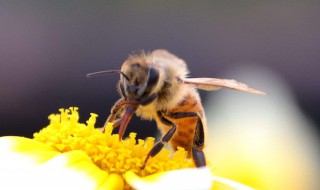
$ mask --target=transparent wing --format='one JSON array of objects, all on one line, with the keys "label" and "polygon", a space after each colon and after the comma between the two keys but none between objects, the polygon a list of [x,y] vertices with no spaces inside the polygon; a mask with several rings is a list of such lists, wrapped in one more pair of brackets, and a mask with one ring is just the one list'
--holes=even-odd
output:
[{"label": "transparent wing", "polygon": [[262,95],[266,94],[265,92],[252,88],[250,88],[247,84],[239,82],[235,80],[231,79],[227,79],[209,78],[186,78],[182,79],[177,79],[181,82],[185,84],[189,84],[194,86],[196,88],[203,90],[211,91],[213,90],[217,90],[221,88],[227,88],[241,91],[251,93],[258,94],[262,94]]}]

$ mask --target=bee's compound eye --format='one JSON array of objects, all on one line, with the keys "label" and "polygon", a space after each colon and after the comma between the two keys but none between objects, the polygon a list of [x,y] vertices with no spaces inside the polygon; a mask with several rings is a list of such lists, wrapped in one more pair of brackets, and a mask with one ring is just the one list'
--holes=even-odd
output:
[{"label": "bee's compound eye", "polygon": [[153,87],[158,82],[159,78],[159,73],[156,69],[152,68],[150,68],[149,72],[149,76],[147,84],[147,86],[151,86]]},{"label": "bee's compound eye", "polygon": [[157,84],[159,80],[159,73],[156,69],[152,68],[150,68],[148,72],[148,77],[146,85],[144,92],[144,94],[142,95],[146,96],[151,95],[149,94],[153,91],[152,90]]}]

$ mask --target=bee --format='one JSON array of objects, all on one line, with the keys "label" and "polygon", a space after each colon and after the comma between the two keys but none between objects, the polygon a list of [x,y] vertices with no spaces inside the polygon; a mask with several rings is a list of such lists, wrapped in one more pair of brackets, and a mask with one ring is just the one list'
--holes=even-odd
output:
[{"label": "bee", "polygon": [[182,147],[187,151],[189,156],[193,158],[196,167],[206,166],[206,162],[203,150],[205,145],[206,133],[206,119],[203,107],[197,89],[210,91],[222,88],[227,88],[257,94],[265,94],[264,92],[249,87],[245,84],[231,79],[205,78],[188,78],[189,70],[185,61],[165,50],[159,49],[149,53],[141,52],[130,55],[124,62],[120,70],[110,70],[91,73],[86,76],[90,77],[104,74],[115,73],[120,74],[120,80],[117,85],[119,93],[121,97],[114,105],[106,122],[112,122],[116,128],[120,126],[118,134],[119,134],[120,141],[131,118],[134,113],[140,118],[148,120],[155,120],[158,128],[163,135],[160,141],[154,144],[147,156],[142,167],[145,167],[149,158],[153,157],[159,153],[166,143],[169,143],[173,148]]}]

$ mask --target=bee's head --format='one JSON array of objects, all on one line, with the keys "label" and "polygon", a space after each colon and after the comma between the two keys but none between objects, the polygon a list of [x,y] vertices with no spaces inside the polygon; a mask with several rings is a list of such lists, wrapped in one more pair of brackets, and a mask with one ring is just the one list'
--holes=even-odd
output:
[{"label": "bee's head", "polygon": [[138,100],[150,96],[154,88],[157,84],[159,80],[159,73],[152,65],[147,63],[147,57],[143,54],[144,55],[138,54],[140,55],[131,56],[126,60],[122,66],[121,70],[120,85],[120,89],[122,94],[129,99]]}]

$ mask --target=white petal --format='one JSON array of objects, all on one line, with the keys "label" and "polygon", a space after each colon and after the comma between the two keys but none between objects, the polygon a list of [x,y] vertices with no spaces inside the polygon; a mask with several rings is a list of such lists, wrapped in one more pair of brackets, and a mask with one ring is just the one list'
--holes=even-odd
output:
[{"label": "white petal", "polygon": [[212,174],[209,168],[204,167],[202,168],[184,169],[167,172],[158,173],[147,177],[141,178],[132,173],[128,173],[125,177],[127,182],[134,188],[140,190],[150,190],[148,189],[157,190],[164,190],[162,189],[171,190],[191,190],[195,189],[200,190],[206,190],[212,188]]}]

